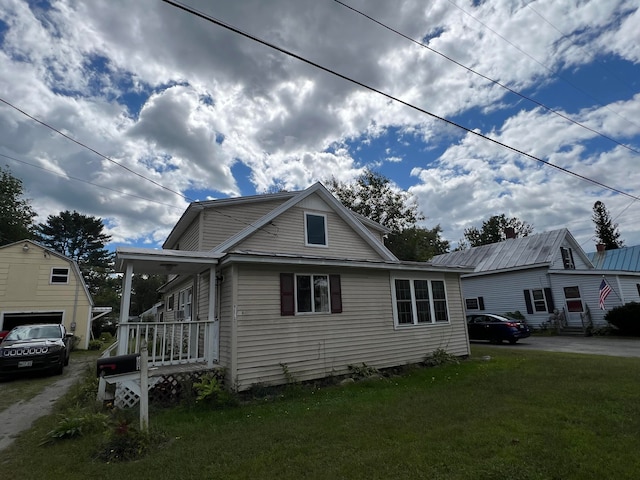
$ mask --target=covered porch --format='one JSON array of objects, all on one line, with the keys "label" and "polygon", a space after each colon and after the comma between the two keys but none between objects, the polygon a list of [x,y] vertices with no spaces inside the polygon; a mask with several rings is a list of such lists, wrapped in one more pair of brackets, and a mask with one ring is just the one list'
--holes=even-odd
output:
[{"label": "covered porch", "polygon": [[[116,343],[111,353],[116,355],[140,354],[142,344],[147,347],[150,368],[190,364],[203,364],[210,368],[217,364],[219,357],[219,320],[217,316],[217,265],[222,255],[203,252],[133,248],[120,248],[116,252],[116,271],[123,273],[121,308]],[[204,312],[199,312],[190,319],[176,319],[172,321],[130,321],[129,316],[131,301],[132,278],[134,273],[143,274],[168,274],[170,281],[178,276],[185,278],[191,277],[197,286],[199,278],[206,277],[208,286],[208,309]],[[194,297],[199,294],[194,289]]]}]

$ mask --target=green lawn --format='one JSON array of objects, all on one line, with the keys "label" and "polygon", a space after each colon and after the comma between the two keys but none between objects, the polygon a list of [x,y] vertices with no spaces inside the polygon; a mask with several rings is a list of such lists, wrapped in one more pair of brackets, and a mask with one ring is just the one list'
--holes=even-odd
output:
[{"label": "green lawn", "polygon": [[169,441],[149,455],[133,462],[104,464],[94,458],[102,433],[39,447],[40,440],[56,425],[56,417],[45,418],[0,456],[1,478],[134,479],[406,479],[637,479],[640,471],[640,359],[634,359],[525,351],[473,345],[473,356],[459,365],[416,369],[401,377],[365,381],[342,387],[286,390],[281,397],[221,410],[209,410],[199,406],[151,412],[151,427],[163,431]]}]

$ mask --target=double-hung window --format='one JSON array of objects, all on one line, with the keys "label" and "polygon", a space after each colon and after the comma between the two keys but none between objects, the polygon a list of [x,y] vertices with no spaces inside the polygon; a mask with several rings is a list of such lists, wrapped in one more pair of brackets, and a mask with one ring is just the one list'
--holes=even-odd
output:
[{"label": "double-hung window", "polygon": [[416,279],[409,279],[395,278],[393,286],[394,313],[397,325],[416,325],[440,323],[448,322],[448,311],[446,293],[444,281],[440,280]]},{"label": "double-hung window", "polygon": [[281,316],[289,315],[323,313],[342,313],[341,283],[339,275],[317,274],[304,274],[282,273],[280,277],[281,301]]}]

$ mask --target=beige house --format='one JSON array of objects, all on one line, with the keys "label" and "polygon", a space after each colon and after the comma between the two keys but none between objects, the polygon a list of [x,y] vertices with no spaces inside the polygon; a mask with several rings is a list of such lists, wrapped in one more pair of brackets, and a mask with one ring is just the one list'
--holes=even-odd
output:
[{"label": "beige house", "polygon": [[[184,362],[195,360],[223,366],[232,385],[241,390],[256,384],[277,384],[286,382],[285,370],[300,381],[347,373],[349,365],[366,364],[380,369],[418,362],[438,348],[460,357],[470,353],[459,276],[471,270],[454,267],[436,267],[428,263],[400,262],[382,243],[387,229],[346,209],[320,182],[305,190],[191,203],[171,232],[161,250],[121,248],[116,251],[116,269],[125,273],[121,326],[130,330],[119,338],[134,338],[133,332],[151,332],[149,322],[126,325],[132,273],[169,273],[170,281],[164,288],[164,309],[159,315],[162,321],[154,327],[152,355],[163,365],[180,337]],[[119,354],[131,353],[121,344]]]},{"label": "beige house", "polygon": [[0,330],[8,330],[17,325],[28,323],[63,323],[67,330],[79,338],[78,348],[87,349],[91,330],[90,329],[93,312],[93,303],[77,264],[72,260],[50,249],[30,240],[25,240],[0,247]]}]

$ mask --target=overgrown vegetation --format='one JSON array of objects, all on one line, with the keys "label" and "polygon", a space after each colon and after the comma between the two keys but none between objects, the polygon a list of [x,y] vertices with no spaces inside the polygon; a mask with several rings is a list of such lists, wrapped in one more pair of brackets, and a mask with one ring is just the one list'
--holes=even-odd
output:
[{"label": "overgrown vegetation", "polygon": [[621,306],[609,310],[605,316],[605,320],[610,324],[617,328],[621,334],[627,335],[640,336],[640,303],[635,302],[631,302]]},{"label": "overgrown vegetation", "polygon": [[361,365],[348,365],[349,375],[353,378],[358,380],[375,376],[380,375],[380,372],[374,367],[370,366],[363,362]]},{"label": "overgrown vegetation", "polygon": [[430,354],[426,355],[423,362],[425,366],[436,367],[434,366],[451,365],[455,365],[459,364],[460,360],[458,357],[449,353],[443,348],[438,348]]}]

